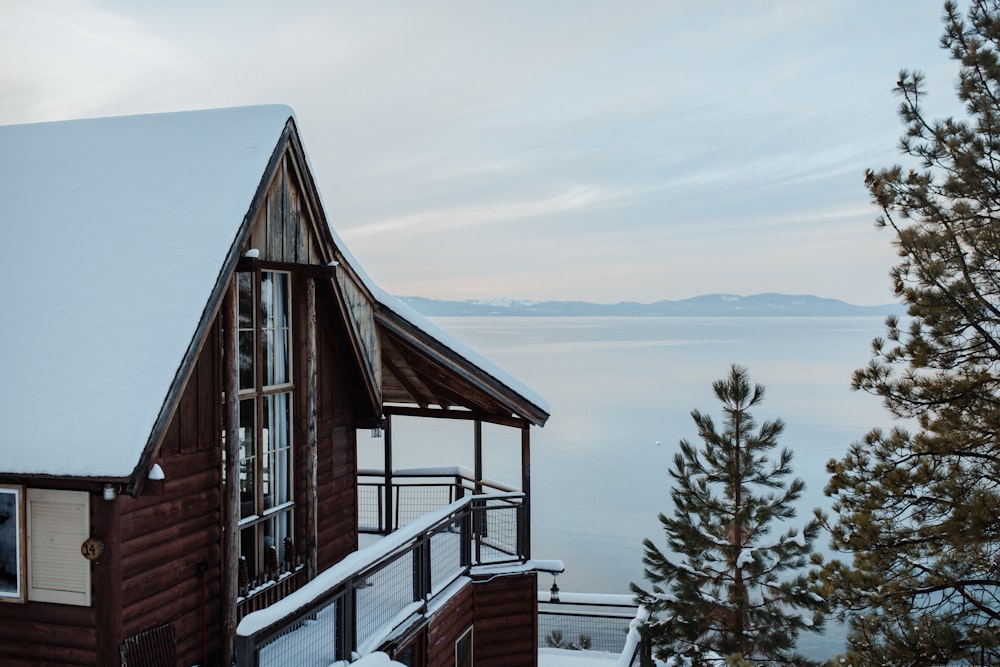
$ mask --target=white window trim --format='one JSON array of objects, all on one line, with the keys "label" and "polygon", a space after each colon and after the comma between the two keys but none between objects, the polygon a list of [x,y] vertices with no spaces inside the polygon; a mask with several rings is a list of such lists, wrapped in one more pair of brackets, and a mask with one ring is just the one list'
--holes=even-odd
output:
[{"label": "white window trim", "polygon": [[10,602],[21,603],[25,601],[26,587],[26,568],[24,491],[23,487],[19,485],[0,484],[0,492],[14,496],[15,502],[15,511],[13,516],[8,517],[4,525],[4,539],[13,538],[15,573],[16,577],[15,592],[0,592],[0,602]]}]

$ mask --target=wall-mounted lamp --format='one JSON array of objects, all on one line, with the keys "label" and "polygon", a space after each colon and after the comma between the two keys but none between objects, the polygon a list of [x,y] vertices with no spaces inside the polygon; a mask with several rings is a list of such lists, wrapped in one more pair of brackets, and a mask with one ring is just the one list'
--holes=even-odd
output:
[{"label": "wall-mounted lamp", "polygon": [[371,438],[381,438],[383,431],[383,426],[384,424],[383,419],[379,418],[375,423],[372,429]]},{"label": "wall-mounted lamp", "polygon": [[103,499],[106,501],[113,501],[117,496],[117,492],[115,488],[112,484],[105,484],[103,488]]}]

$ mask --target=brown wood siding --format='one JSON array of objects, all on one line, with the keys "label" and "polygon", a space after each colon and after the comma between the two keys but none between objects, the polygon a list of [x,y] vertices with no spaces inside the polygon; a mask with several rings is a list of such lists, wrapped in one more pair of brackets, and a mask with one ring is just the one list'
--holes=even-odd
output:
[{"label": "brown wood siding", "polygon": [[357,490],[356,433],[353,422],[352,397],[347,385],[352,374],[346,373],[341,351],[347,347],[341,330],[331,325],[331,319],[338,315],[330,291],[317,289],[317,352],[318,384],[316,405],[317,409],[317,498],[318,567],[320,571],[333,565],[357,549]]},{"label": "brown wood siding", "polygon": [[10,604],[0,604],[0,664],[12,667],[46,665],[94,665],[96,661],[97,642],[95,629],[97,620],[96,608],[40,603]]},{"label": "brown wood siding", "polygon": [[475,614],[474,660],[476,667],[537,667],[537,576],[532,573],[500,577],[490,581],[478,582],[474,585]]},{"label": "brown wood siding", "polygon": [[[202,662],[202,626],[204,621],[208,656],[216,655],[220,651],[221,619],[220,595],[221,559],[221,395],[219,369],[219,328],[213,325],[155,460],[163,469],[166,480],[148,485],[139,498],[119,497],[120,527],[121,635],[116,642],[137,633],[169,622],[176,632],[178,665]],[[199,564],[205,564],[205,610],[202,616],[202,581],[199,575]]]},{"label": "brown wood siding", "polygon": [[[474,600],[473,585],[468,584],[428,620],[427,631],[427,664],[437,667],[455,667],[455,642],[473,623],[473,606]],[[478,632],[474,629],[474,641],[478,641]]]},{"label": "brown wood siding", "polygon": [[264,201],[254,221],[247,247],[259,250],[261,260],[314,265],[324,262],[319,255],[319,244],[313,235],[313,226],[307,211],[303,211],[303,197],[298,174],[291,157],[287,153],[273,180],[269,185]]}]

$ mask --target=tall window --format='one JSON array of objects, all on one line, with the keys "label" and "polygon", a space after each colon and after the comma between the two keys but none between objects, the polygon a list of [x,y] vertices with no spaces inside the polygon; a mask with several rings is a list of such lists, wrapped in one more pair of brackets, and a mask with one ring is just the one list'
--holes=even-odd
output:
[{"label": "tall window", "polygon": [[240,527],[241,557],[246,563],[246,575],[251,583],[274,577],[294,565],[294,509],[292,445],[293,388],[291,351],[292,344],[290,276],[283,272],[259,271],[238,274],[239,296],[239,427]]}]

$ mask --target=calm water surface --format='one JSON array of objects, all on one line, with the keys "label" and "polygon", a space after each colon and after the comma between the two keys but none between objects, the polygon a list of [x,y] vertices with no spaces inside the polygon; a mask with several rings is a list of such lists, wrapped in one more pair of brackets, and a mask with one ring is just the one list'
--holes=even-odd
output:
[{"label": "calm water surface", "polygon": [[[781,417],[787,424],[779,445],[793,449],[793,473],[806,482],[797,523],[805,522],[814,507],[830,508],[822,491],[826,481],[825,462],[841,455],[871,427],[891,423],[878,398],[850,390],[851,373],[868,362],[871,338],[883,334],[882,317],[799,318],[437,318],[437,324],[539,392],[550,404],[552,415],[546,427],[532,430],[533,557],[564,560],[566,572],[558,578],[562,590],[627,594],[630,581],[643,582],[641,540],[648,536],[661,546],[666,545],[656,515],[671,512],[667,469],[682,437],[700,444],[690,412],[695,408],[721,421],[718,403],[711,390],[711,383],[727,374],[731,362],[748,366],[752,381],[766,386],[765,400],[753,413],[757,422]],[[394,462],[398,467],[461,464],[472,467],[470,424],[434,424],[432,420],[407,420],[394,430]],[[486,427],[484,463],[486,477],[519,484],[519,435],[509,429]],[[803,650],[819,658],[831,655],[840,648],[843,632],[833,627],[826,638],[803,643]],[[358,440],[362,465],[380,466],[382,441]],[[446,430],[453,429],[465,446],[449,448],[438,444]],[[825,538],[816,548],[828,551]]]}]

